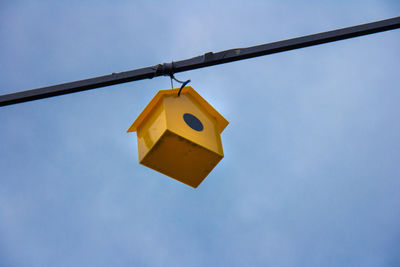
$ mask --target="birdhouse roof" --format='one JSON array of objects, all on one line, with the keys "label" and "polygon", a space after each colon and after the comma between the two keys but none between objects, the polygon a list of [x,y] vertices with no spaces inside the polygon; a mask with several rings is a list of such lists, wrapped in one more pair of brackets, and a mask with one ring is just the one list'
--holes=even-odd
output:
[{"label": "birdhouse roof", "polygon": [[[142,123],[153,110],[157,105],[162,98],[169,95],[177,95],[180,88],[175,88],[177,89],[160,90],[153,98],[133,123],[127,131],[128,132],[135,132]],[[192,96],[210,115],[216,119],[218,127],[220,134],[225,128],[229,122],[217,111],[203,98],[190,86],[185,86],[182,91],[180,95],[185,94]]]}]

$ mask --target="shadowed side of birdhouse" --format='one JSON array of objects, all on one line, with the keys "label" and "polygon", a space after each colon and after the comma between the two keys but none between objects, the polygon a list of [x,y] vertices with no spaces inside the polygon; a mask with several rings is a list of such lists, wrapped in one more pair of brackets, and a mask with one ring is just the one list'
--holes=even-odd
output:
[{"label": "shadowed side of birdhouse", "polygon": [[173,132],[167,130],[152,149],[143,159],[140,163],[148,167],[158,171],[168,176],[195,188],[202,182],[223,157],[223,156],[207,149]]}]

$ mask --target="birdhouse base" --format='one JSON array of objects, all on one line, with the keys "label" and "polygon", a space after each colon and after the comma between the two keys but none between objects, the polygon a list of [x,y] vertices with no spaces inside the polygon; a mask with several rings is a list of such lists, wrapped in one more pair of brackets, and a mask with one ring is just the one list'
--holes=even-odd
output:
[{"label": "birdhouse base", "polygon": [[186,184],[195,188],[202,182],[223,157],[223,156],[201,146],[167,129],[143,158],[140,163],[148,167]]}]

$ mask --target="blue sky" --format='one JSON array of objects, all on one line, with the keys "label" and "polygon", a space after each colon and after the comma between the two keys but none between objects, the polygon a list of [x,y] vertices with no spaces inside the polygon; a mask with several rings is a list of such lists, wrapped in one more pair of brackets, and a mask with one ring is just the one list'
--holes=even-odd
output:
[{"label": "blue sky", "polygon": [[[163,77],[0,108],[0,266],[400,266],[400,260],[400,144],[399,107],[400,31],[389,32],[177,74],[178,79],[191,79],[193,87],[231,122],[222,135],[225,157],[200,186],[194,189],[137,164],[136,135],[124,132],[158,90],[170,88],[169,78]],[[0,90],[2,94],[97,76],[189,58],[207,52],[255,45],[398,16],[400,9],[399,1],[137,1],[6,1],[0,1]]]}]

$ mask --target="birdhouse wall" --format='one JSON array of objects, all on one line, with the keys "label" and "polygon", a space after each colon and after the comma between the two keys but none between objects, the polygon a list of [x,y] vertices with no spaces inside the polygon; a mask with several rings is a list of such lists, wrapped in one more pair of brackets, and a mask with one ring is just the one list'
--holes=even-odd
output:
[{"label": "birdhouse wall", "polygon": [[[190,94],[182,94],[179,96],[175,95],[171,95],[164,98],[164,102],[166,114],[167,129],[197,144],[218,154],[223,157],[223,151],[221,139],[217,124],[216,119],[209,114]],[[194,130],[184,121],[183,116],[187,113],[193,115],[198,119],[199,119],[203,127],[201,131]]]},{"label": "birdhouse wall", "polygon": [[160,100],[155,107],[153,111],[140,126],[137,131],[138,152],[139,162],[141,162],[145,156],[158,140],[166,130],[166,117],[163,99]]}]

